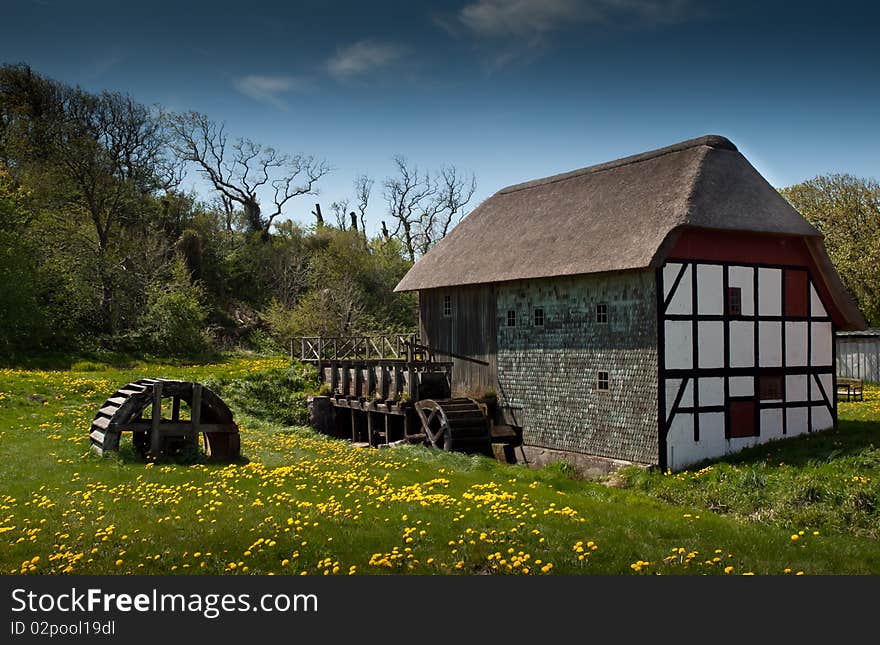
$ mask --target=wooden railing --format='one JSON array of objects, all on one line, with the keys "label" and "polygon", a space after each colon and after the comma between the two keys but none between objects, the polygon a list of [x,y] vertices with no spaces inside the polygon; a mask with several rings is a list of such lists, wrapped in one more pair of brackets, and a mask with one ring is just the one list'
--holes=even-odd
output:
[{"label": "wooden railing", "polygon": [[419,344],[417,335],[385,335],[350,337],[300,337],[300,360],[305,362],[320,363],[331,361],[364,360],[396,360],[406,362],[429,362],[432,356]]},{"label": "wooden railing", "polygon": [[[486,361],[421,344],[418,335],[402,335],[396,334],[352,337],[303,337],[299,338],[300,352],[299,359],[304,362],[311,362],[320,365],[326,362],[353,361],[398,361],[414,364],[420,363],[425,364],[438,362],[438,356],[444,358],[443,363],[456,359],[482,365],[489,365]],[[291,345],[291,360],[294,360],[292,340]]]}]

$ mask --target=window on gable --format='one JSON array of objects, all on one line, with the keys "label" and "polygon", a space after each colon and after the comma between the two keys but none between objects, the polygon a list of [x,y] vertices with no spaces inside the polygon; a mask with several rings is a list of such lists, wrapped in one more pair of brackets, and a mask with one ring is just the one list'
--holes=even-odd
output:
[{"label": "window on gable", "polygon": [[742,291],[740,287],[728,287],[727,292],[727,314],[731,316],[738,316],[742,314]]},{"label": "window on gable", "polygon": [[809,307],[808,273],[804,270],[785,269],[784,273],[784,314],[787,316],[807,316]]},{"label": "window on gable", "polygon": [[607,303],[598,303],[596,306],[596,322],[599,323],[604,324],[608,322],[608,307]]},{"label": "window on gable", "polygon": [[516,310],[507,310],[507,327],[516,327]]},{"label": "window on gable", "polygon": [[782,376],[778,375],[764,375],[759,377],[758,391],[760,400],[778,400],[782,399]]},{"label": "window on gable", "polygon": [[601,391],[609,391],[609,372],[605,371],[598,371],[597,376],[597,389]]},{"label": "window on gable", "polygon": [[544,316],[544,312],[543,308],[534,308],[534,326],[543,326],[545,318]]},{"label": "window on gable", "polygon": [[443,296],[443,317],[452,317],[452,306],[451,295],[448,294]]}]

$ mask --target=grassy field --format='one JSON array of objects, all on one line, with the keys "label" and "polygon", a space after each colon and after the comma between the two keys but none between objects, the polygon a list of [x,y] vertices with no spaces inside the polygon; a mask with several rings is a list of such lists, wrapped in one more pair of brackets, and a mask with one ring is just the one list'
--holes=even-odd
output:
[{"label": "grassy field", "polygon": [[766,444],[730,456],[725,460],[671,475],[631,468],[622,472],[625,486],[670,503],[694,505],[747,521],[784,527],[808,526],[827,534],[848,534],[876,539],[880,538],[880,387],[865,386],[864,402],[839,402],[839,427],[834,430]]},{"label": "grassy field", "polygon": [[[119,369],[85,363],[63,371],[0,369],[0,572],[11,574],[107,573],[130,574],[381,574],[385,573],[638,574],[825,574],[880,573],[880,549],[875,526],[850,526],[832,519],[833,511],[788,513],[764,516],[728,500],[718,504],[700,490],[721,471],[764,471],[764,484],[751,483],[751,497],[764,499],[756,488],[771,489],[815,470],[829,490],[872,491],[876,504],[877,454],[869,440],[880,428],[876,391],[865,404],[851,404],[841,411],[849,419],[837,433],[800,440],[791,450],[783,444],[699,474],[626,476],[627,490],[573,479],[561,467],[537,471],[484,459],[411,447],[382,450],[354,449],[301,428],[258,417],[260,408],[230,396],[242,433],[242,461],[229,465],[144,463],[125,447],[117,457],[98,458],[88,454],[89,423],[98,405],[121,384],[147,375],[222,383],[231,392],[270,393],[271,375],[284,374],[287,363],[282,359],[235,358],[220,364],[199,366],[135,365]],[[826,499],[800,495],[801,509],[825,506]],[[741,486],[730,483],[719,494],[725,499]],[[684,492],[672,494],[672,481]],[[775,508],[777,497],[765,498]]]}]

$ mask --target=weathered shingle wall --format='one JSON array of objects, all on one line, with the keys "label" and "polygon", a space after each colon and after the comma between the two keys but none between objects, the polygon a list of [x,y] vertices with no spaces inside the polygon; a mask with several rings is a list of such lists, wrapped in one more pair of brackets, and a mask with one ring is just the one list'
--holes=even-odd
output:
[{"label": "weathered shingle wall", "polygon": [[[655,285],[653,270],[502,283],[497,288],[497,323],[498,335],[497,362],[500,404],[507,405],[523,429],[526,444],[646,463],[658,462],[657,384],[658,372]],[[597,391],[597,372],[609,372],[609,391]],[[607,303],[608,323],[597,323],[596,304]],[[534,325],[534,309],[544,309],[544,327]],[[508,327],[508,311],[516,311],[516,327]]]}]

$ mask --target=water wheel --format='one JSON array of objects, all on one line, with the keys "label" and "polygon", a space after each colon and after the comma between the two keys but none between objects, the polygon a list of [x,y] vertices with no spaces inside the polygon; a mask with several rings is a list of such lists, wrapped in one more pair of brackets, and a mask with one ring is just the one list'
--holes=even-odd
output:
[{"label": "water wheel", "polygon": [[[230,409],[214,392],[198,383],[183,381],[145,378],[123,386],[104,402],[92,421],[90,433],[92,451],[100,455],[118,450],[122,432],[131,431],[134,448],[143,455],[157,456],[174,452],[188,446],[198,447],[200,434],[204,436],[206,454],[214,461],[235,459],[240,453],[240,437]],[[171,418],[162,418],[163,399],[171,399]],[[181,402],[185,402],[190,409],[190,419],[181,419]],[[143,416],[149,408],[150,418]]]},{"label": "water wheel", "polygon": [[427,399],[416,402],[415,407],[421,421],[426,444],[444,450],[490,454],[491,446],[490,425],[483,409],[475,400],[468,398],[451,398],[449,399]]}]

